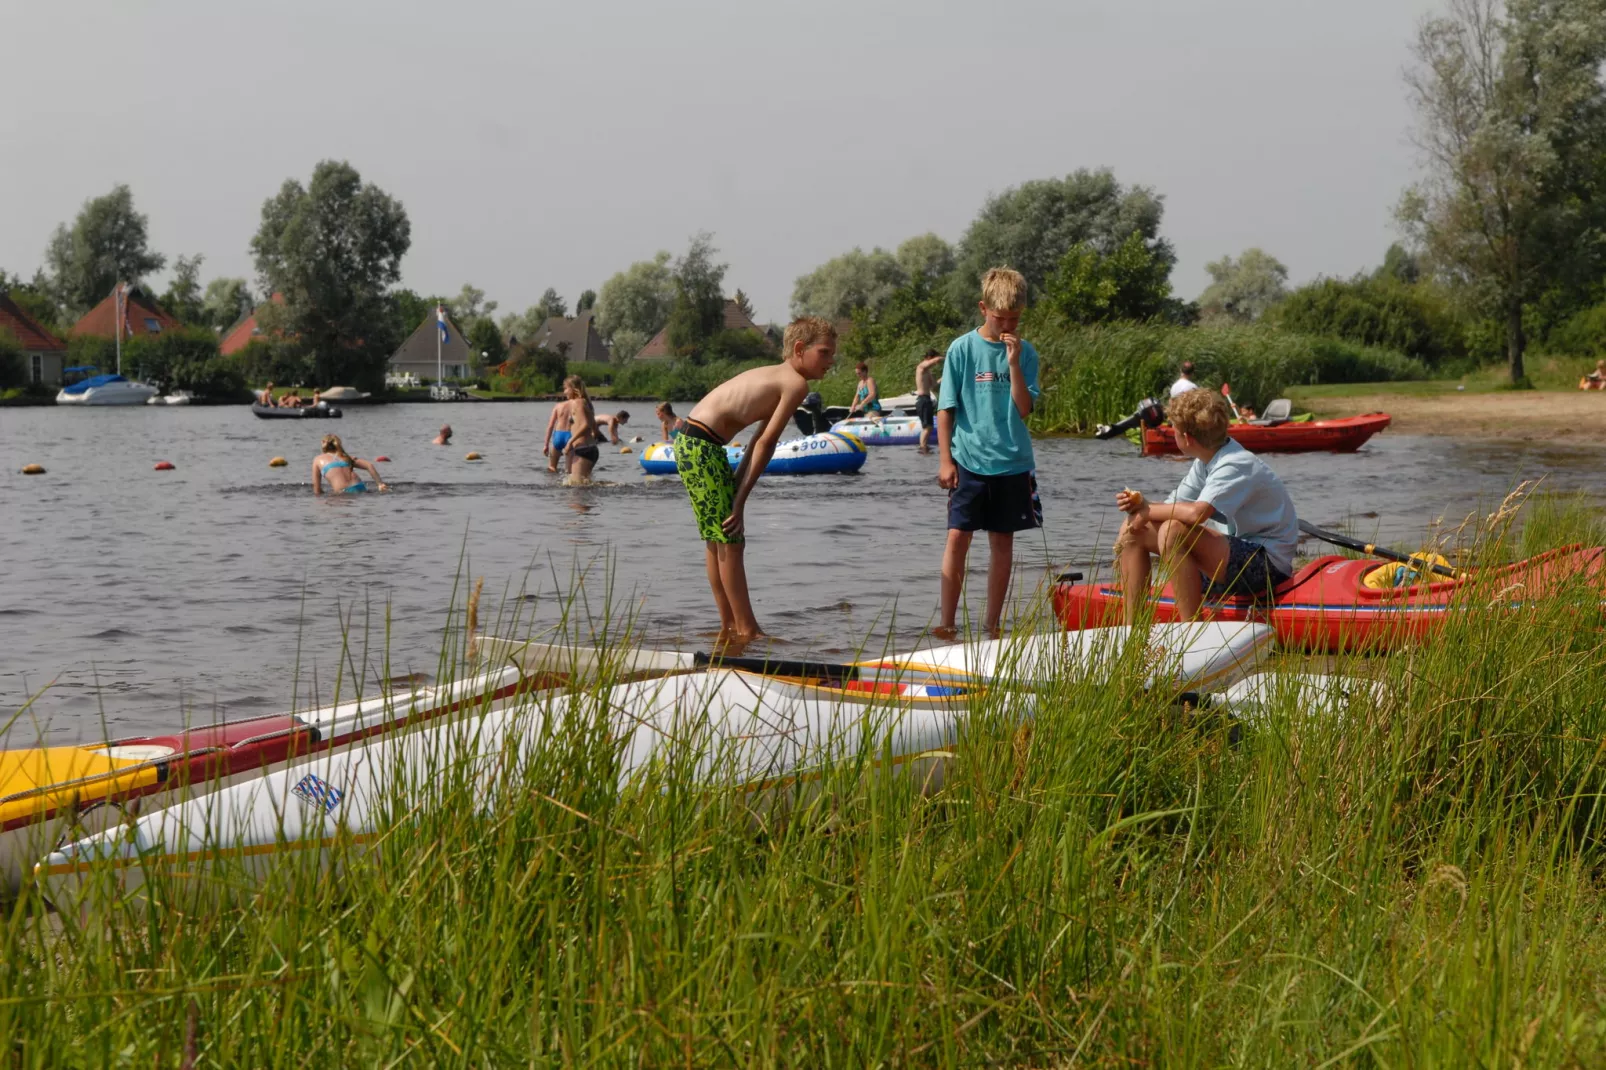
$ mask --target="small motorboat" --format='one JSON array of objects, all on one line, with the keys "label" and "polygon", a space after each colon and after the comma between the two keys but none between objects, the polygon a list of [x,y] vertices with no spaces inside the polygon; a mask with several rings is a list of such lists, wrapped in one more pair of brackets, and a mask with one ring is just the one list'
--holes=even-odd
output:
[{"label": "small motorboat", "polygon": [[[1253,453],[1290,452],[1354,452],[1373,436],[1390,426],[1391,416],[1385,413],[1371,413],[1341,419],[1279,422],[1248,421],[1231,423],[1228,428],[1228,436]],[[1144,456],[1176,455],[1180,453],[1170,424],[1143,428],[1142,452]]]},{"label": "small motorboat", "polygon": [[91,377],[62,388],[56,396],[56,403],[63,405],[100,406],[119,406],[142,405],[159,393],[158,389],[151,385],[127,379],[119,374],[105,374]]},{"label": "small motorboat", "polygon": [[160,395],[151,397],[146,401],[146,405],[159,406],[185,406],[193,404],[194,396],[190,391],[175,391],[164,396]]},{"label": "small motorboat", "polygon": [[[851,434],[830,431],[780,442],[765,470],[764,475],[838,474],[856,472],[864,465],[867,455],[864,443]],[[641,466],[649,475],[673,475],[677,473],[674,444],[659,442],[646,447],[640,455]],[[743,446],[727,445],[725,449],[731,468],[736,469],[743,455]]]},{"label": "small motorboat", "polygon": [[295,419],[340,418],[344,415],[341,409],[321,401],[315,405],[289,407],[265,406],[259,402],[253,403],[252,410],[255,416],[262,419]]},{"label": "small motorboat", "polygon": [[358,391],[354,387],[345,386],[333,386],[320,392],[321,401],[342,405],[351,405],[372,404],[372,393]]},{"label": "small motorboat", "polygon": [[919,442],[921,430],[920,422],[917,417],[900,415],[877,418],[857,417],[836,423],[830,430],[834,432],[852,434],[867,446],[884,446],[915,445]]},{"label": "small motorboat", "polygon": [[[1407,642],[1427,638],[1442,627],[1452,611],[1500,614],[1520,609],[1527,600],[1547,595],[1580,580],[1600,584],[1606,549],[1575,546],[1556,550],[1481,574],[1394,587],[1370,587],[1365,581],[1369,572],[1396,566],[1332,555],[1317,558],[1275,589],[1270,601],[1238,597],[1205,601],[1203,609],[1211,621],[1261,621],[1273,627],[1282,646],[1316,652],[1385,652]],[[1124,615],[1123,591],[1117,583],[1060,583],[1052,596],[1057,616],[1068,629],[1097,628],[1121,622]],[[1177,620],[1173,589],[1168,585],[1148,598],[1157,622]],[[1498,592],[1506,592],[1495,605],[1489,599]]]}]

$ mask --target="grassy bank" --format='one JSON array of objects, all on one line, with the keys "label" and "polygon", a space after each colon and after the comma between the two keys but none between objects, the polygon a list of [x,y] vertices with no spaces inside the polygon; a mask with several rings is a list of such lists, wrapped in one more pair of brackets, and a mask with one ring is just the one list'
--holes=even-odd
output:
[{"label": "grassy bank", "polygon": [[[1106,688],[1066,680],[1038,698],[1035,723],[1017,727],[1017,698],[982,705],[962,739],[946,787],[927,797],[874,768],[875,751],[824,774],[819,802],[757,825],[738,793],[689,788],[683,767],[665,766],[625,789],[615,788],[615,751],[594,725],[561,733],[497,795],[446,776],[433,808],[398,799],[404,818],[344,880],[300,872],[232,910],[198,910],[184,879],[158,885],[154,900],[85,924],[21,909],[0,932],[0,1020],[12,1066],[178,1065],[188,1045],[203,1065],[975,1066],[980,1065],[1596,1065],[1606,1056],[1606,936],[1600,928],[1602,675],[1606,660],[1595,624],[1565,595],[1505,622],[1458,615],[1438,644],[1352,666],[1382,682],[1339,715],[1286,704],[1243,723],[1184,711],[1138,688],[1135,660]],[[1602,531],[1575,502],[1545,503],[1522,536],[1486,535],[1476,552],[1500,556]]]}]

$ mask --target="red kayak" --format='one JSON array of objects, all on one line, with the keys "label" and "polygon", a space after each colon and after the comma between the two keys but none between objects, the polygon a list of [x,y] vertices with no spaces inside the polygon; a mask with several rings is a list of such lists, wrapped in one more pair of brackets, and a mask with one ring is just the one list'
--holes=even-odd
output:
[{"label": "red kayak", "polygon": [[[1315,451],[1354,452],[1372,436],[1389,426],[1392,417],[1385,413],[1371,413],[1348,418],[1271,424],[1235,423],[1228,427],[1229,436],[1253,453]],[[1179,453],[1171,426],[1163,425],[1156,428],[1144,428],[1142,452],[1145,457]]]},{"label": "red kayak", "polygon": [[[1453,579],[1389,589],[1367,588],[1362,579],[1381,562],[1326,555],[1307,565],[1274,591],[1274,601],[1269,605],[1241,597],[1205,602],[1205,619],[1228,622],[1249,621],[1272,625],[1282,646],[1318,652],[1384,652],[1408,640],[1425,638],[1442,625],[1449,610],[1462,608],[1464,592],[1479,596],[1465,608],[1486,611],[1520,608],[1521,601],[1502,602],[1498,609],[1487,604],[1493,592],[1520,592],[1523,600],[1553,592],[1577,578],[1601,579],[1606,549],[1574,546],[1551,551],[1471,579]],[[1123,623],[1122,589],[1114,583],[1058,585],[1054,589],[1055,614],[1071,630]],[[1172,589],[1169,585],[1150,599],[1156,623],[1177,621]]]}]

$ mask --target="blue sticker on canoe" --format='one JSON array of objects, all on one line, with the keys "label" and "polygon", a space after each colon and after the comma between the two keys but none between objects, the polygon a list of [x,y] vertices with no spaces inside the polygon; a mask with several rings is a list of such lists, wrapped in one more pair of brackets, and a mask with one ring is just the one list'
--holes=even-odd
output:
[{"label": "blue sticker on canoe", "polygon": [[292,792],[306,802],[322,808],[326,813],[332,811],[341,801],[343,794],[340,790],[330,785],[315,774],[309,773],[292,788]]},{"label": "blue sticker on canoe", "polygon": [[963,695],[967,693],[965,688],[961,687],[930,685],[917,685],[920,694],[926,697],[951,697]]}]

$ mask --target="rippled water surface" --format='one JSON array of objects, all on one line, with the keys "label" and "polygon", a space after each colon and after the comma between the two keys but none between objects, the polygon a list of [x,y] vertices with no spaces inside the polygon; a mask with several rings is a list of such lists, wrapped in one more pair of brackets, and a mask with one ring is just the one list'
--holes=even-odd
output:
[{"label": "rippled water surface", "polygon": [[[379,656],[389,626],[389,675],[433,674],[456,587],[464,575],[486,578],[485,617],[513,608],[540,626],[556,623],[564,597],[582,593],[594,613],[609,603],[661,645],[705,650],[716,621],[691,514],[678,479],[644,477],[634,456],[605,451],[593,488],[562,488],[537,453],[548,405],[480,403],[349,408],[341,421],[261,421],[244,408],[0,409],[0,535],[6,548],[0,592],[0,708],[9,716],[36,694],[23,718],[62,740],[172,728],[183,722],[272,712],[292,705],[294,679],[325,691],[339,663],[343,622],[356,645],[368,641],[367,677],[383,671]],[[946,509],[933,458],[889,446],[875,449],[859,475],[766,478],[748,509],[748,570],[760,622],[797,652],[843,653],[861,644],[912,647],[935,610]],[[1358,454],[1270,456],[1305,518],[1409,542],[1435,515],[1459,516],[1503,495],[1518,479],[1547,474],[1550,488],[1606,491],[1606,451],[1547,445],[1473,443],[1383,434]],[[1162,495],[1182,477],[1181,463],[1139,457],[1130,443],[1056,439],[1036,443],[1046,528],[1016,543],[1027,586],[1054,570],[1106,561],[1117,522],[1112,496],[1125,485]],[[325,430],[339,432],[357,457],[387,456],[394,493],[319,499],[309,490],[310,461]],[[443,418],[457,429],[453,447],[428,445]],[[655,434],[651,403],[628,406]],[[44,477],[18,474],[31,461],[47,466]],[[176,471],[153,472],[158,460],[173,461]],[[276,454],[291,460],[286,468],[267,467]]]}]

